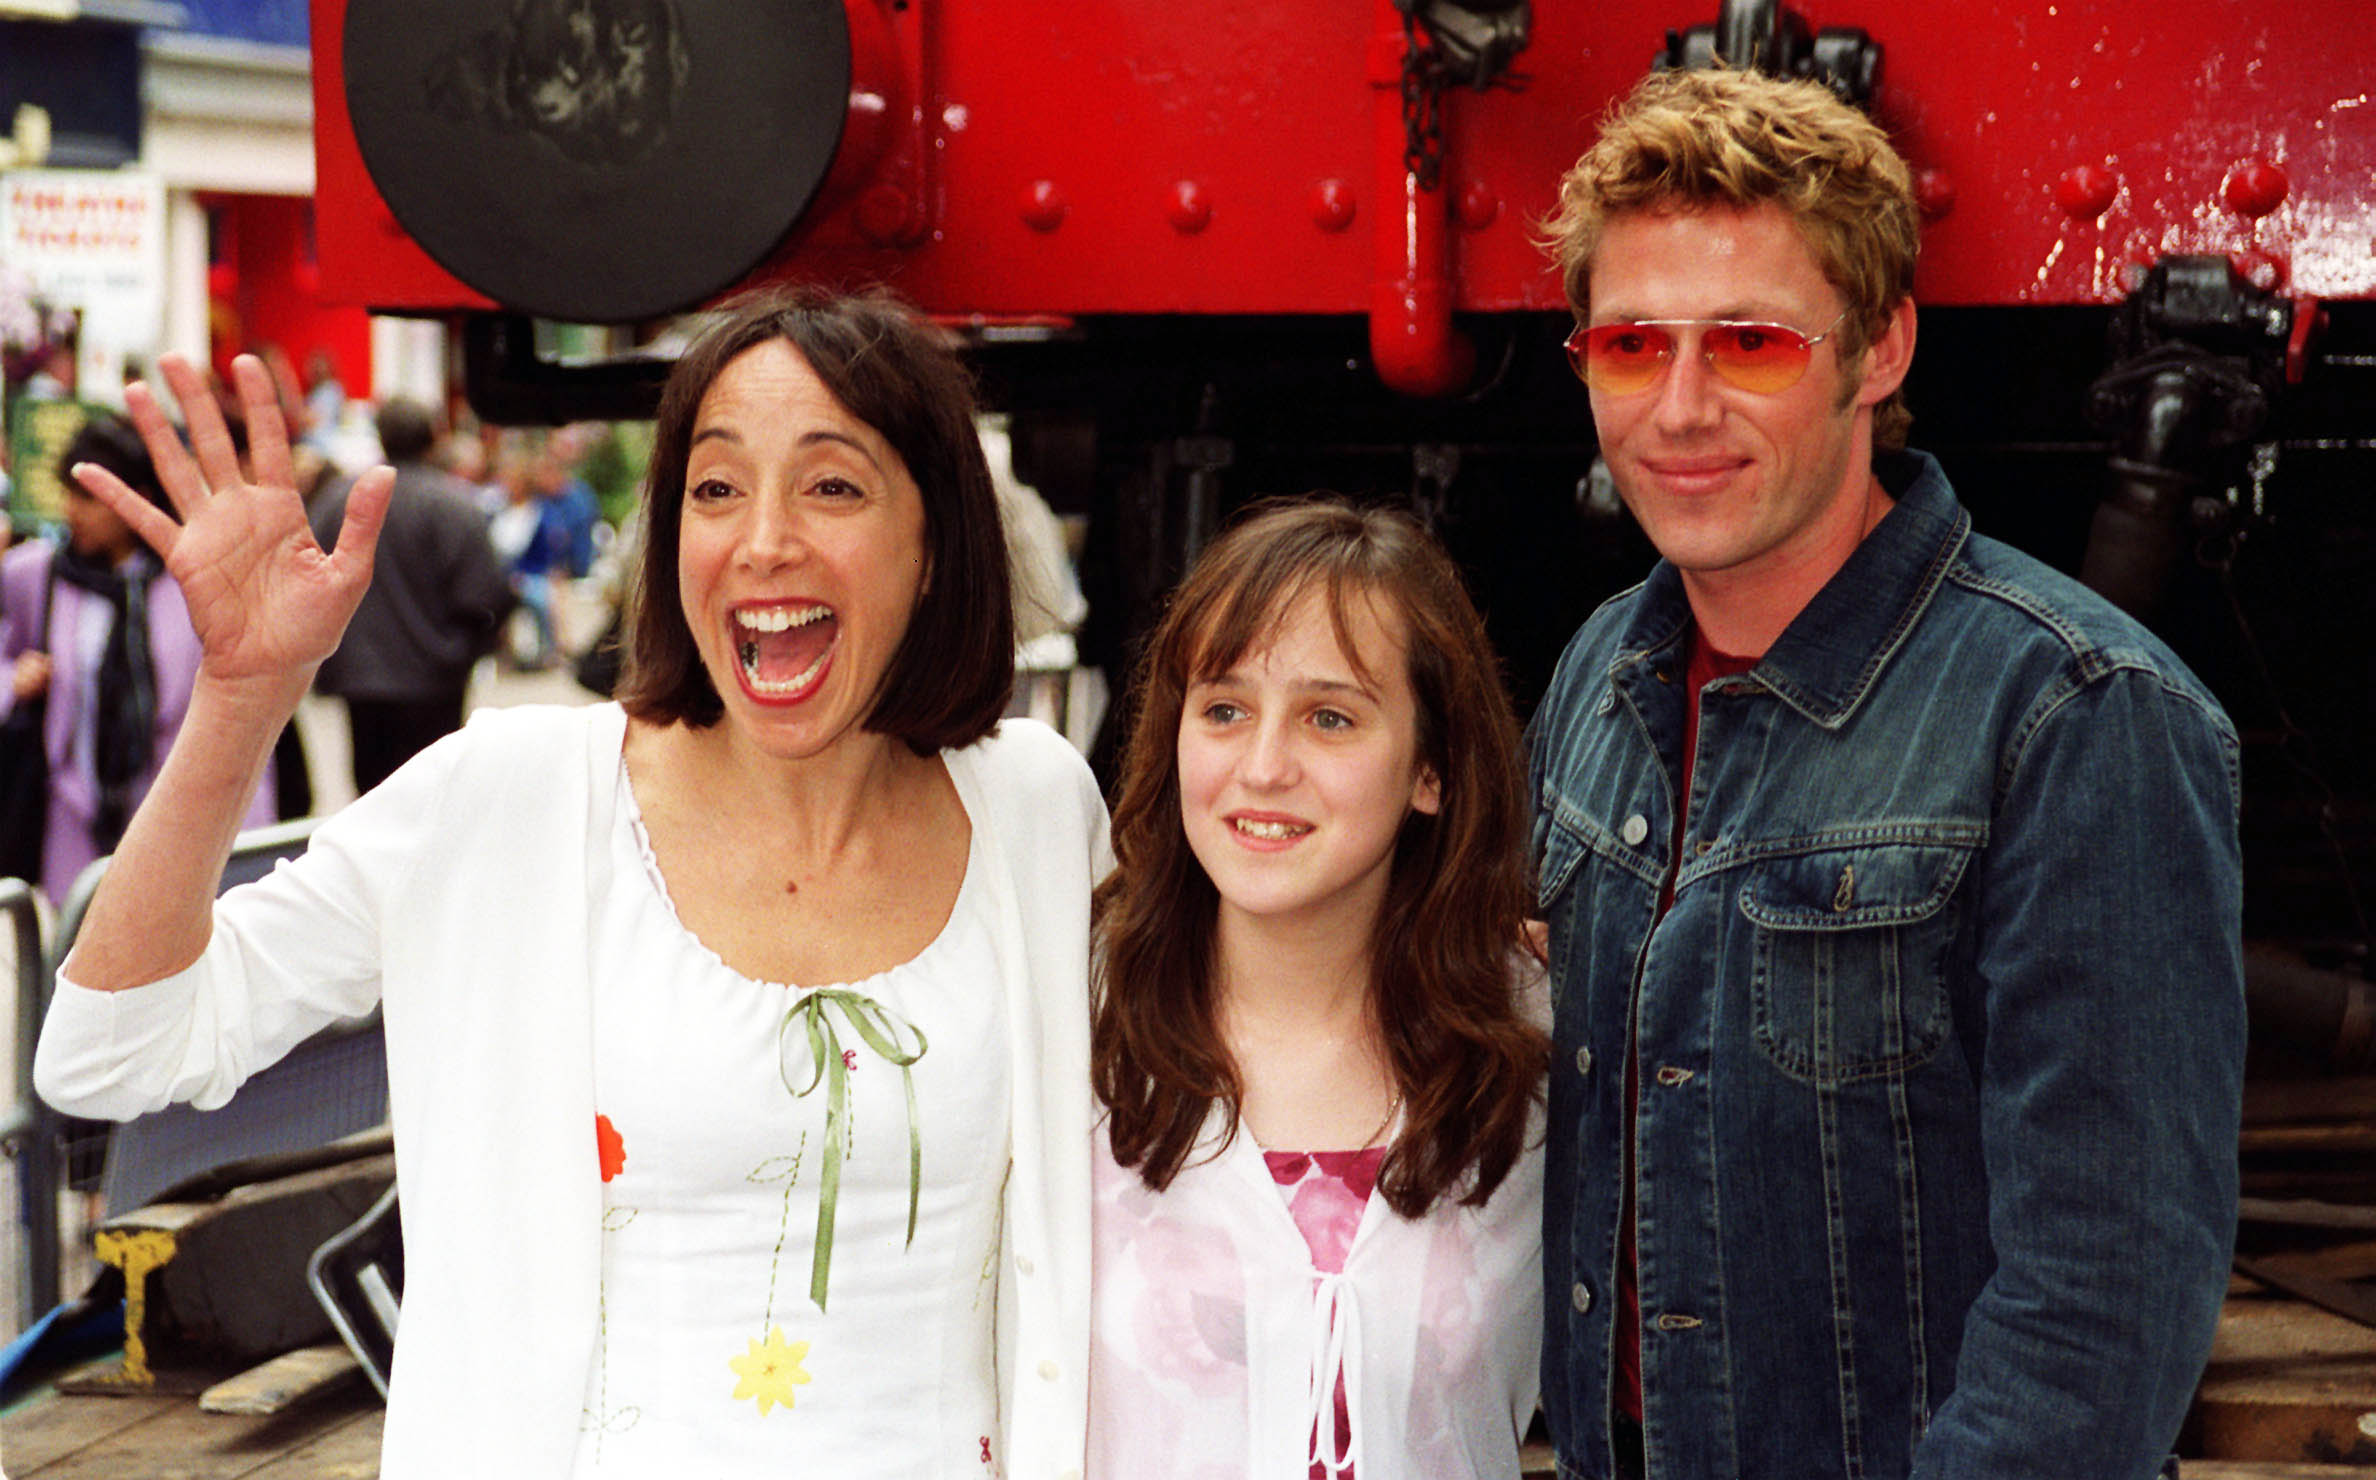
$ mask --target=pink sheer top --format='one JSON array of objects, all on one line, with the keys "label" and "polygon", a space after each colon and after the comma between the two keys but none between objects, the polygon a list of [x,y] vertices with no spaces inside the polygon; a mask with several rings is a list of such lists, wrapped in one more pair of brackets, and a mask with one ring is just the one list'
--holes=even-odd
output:
[{"label": "pink sheer top", "polygon": [[[1325,1275],[1342,1275],[1345,1261],[1375,1185],[1386,1147],[1380,1146],[1354,1151],[1322,1152],[1264,1151],[1264,1161],[1306,1243],[1315,1269]],[[1351,1426],[1342,1361],[1333,1364],[1333,1432],[1323,1435],[1315,1413],[1311,1480],[1355,1480],[1351,1451]]]}]

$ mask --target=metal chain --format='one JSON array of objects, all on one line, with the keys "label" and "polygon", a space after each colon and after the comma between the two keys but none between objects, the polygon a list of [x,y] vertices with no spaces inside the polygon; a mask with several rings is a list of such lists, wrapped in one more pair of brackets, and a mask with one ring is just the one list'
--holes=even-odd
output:
[{"label": "metal chain", "polygon": [[1406,45],[1400,80],[1406,135],[1405,166],[1424,190],[1434,190],[1440,182],[1445,149],[1442,115],[1442,95],[1456,83],[1480,92],[1493,88],[1521,91],[1525,79],[1510,71],[1510,62],[1527,44],[1531,12],[1524,0],[1504,0],[1480,7],[1475,0],[1394,0],[1403,17]]},{"label": "metal chain", "polygon": [[1440,69],[1430,64],[1432,47],[1422,47],[1416,17],[1410,9],[1402,13],[1407,45],[1400,78],[1406,137],[1404,164],[1422,191],[1433,191],[1440,183],[1445,146],[1440,114],[1444,80]]}]

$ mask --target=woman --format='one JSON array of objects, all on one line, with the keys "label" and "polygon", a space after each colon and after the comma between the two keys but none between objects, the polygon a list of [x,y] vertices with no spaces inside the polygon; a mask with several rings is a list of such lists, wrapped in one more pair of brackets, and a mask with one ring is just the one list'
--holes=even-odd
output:
[{"label": "woman", "polygon": [[1541,1313],[1539,1097],[1547,1055],[1539,967],[1519,949],[1527,907],[1524,794],[1515,727],[1483,629],[1448,558],[1401,515],[1310,502],[1267,509],[1219,539],[1183,584],[1150,642],[1115,815],[1117,870],[1097,891],[1094,1071],[1105,1109],[1096,1175],[1090,1471],[1136,1477],[1512,1477],[1535,1402]]},{"label": "woman", "polygon": [[[60,460],[64,539],[20,544],[0,559],[0,654],[11,666],[5,707],[47,699],[41,725],[49,764],[49,800],[37,885],[60,905],[84,867],[112,850],[150,784],[189,707],[201,653],[181,591],[151,546],[115,511],[74,483],[66,470],[83,462],[102,467],[151,505],[164,508],[165,495],[137,432],[121,418],[99,412],[72,437]],[[275,786],[267,775],[251,793],[241,824],[255,827],[275,820]]]},{"label": "woman", "polygon": [[1012,680],[1005,559],[962,368],[926,327],[890,302],[778,290],[738,302],[686,352],[661,403],[620,704],[484,714],[322,826],[301,862],[207,910],[227,808],[360,594],[388,494],[385,469],[357,484],[332,555],[320,553],[286,484],[284,435],[256,367],[240,367],[260,476],[244,486],[184,366],[166,372],[192,418],[196,465],[174,452],[154,400],[133,400],[182,520],[140,519],[184,581],[208,652],[187,731],[86,920],[40,1048],[44,1095],[123,1116],[176,1097],[210,1105],[320,1022],[384,1001],[409,1274],[382,1461],[387,1477],[839,1474],[1055,1476],[1082,1464],[1087,1226],[1086,905],[1105,819],[1087,767],[1044,726],[995,724]]}]

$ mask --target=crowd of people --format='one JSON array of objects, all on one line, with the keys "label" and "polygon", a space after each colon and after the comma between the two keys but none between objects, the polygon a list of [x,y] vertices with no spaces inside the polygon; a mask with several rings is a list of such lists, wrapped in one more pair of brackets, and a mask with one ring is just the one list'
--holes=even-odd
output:
[{"label": "crowd of people", "polygon": [[319,1026],[384,1009],[407,1267],[381,1474],[411,1477],[665,1475],[1509,1477],[1539,1411],[1562,1479],[2163,1475],[2223,1297],[2234,1219],[2243,1028],[2234,728],[2176,656],[2080,585],[1973,531],[1939,462],[1903,446],[1919,218],[1908,173],[1880,128],[1818,85],[1712,72],[1654,75],[1609,115],[1543,228],[1578,326],[1567,346],[1610,478],[1661,558],[1582,627],[1523,734],[1456,568],[1411,517],[1319,496],[1264,504],[1204,551],[1146,645],[1111,810],[1077,749],[1007,709],[1017,651],[1007,549],[964,367],[938,333],[888,294],[766,288],[726,305],[675,365],[657,417],[614,702],[492,711],[397,766],[270,878],[215,898],[216,877],[297,701],[367,621],[420,605],[388,557],[459,541],[467,495],[386,435],[389,458],[308,510],[272,378],[252,359],[234,369],[242,442],[192,366],[161,363],[188,442],[148,386],[127,396],[156,489],[93,452],[72,475],[170,581],[194,650],[173,736],[63,969],[36,1065],[43,1095],[82,1114],[214,1104]]}]

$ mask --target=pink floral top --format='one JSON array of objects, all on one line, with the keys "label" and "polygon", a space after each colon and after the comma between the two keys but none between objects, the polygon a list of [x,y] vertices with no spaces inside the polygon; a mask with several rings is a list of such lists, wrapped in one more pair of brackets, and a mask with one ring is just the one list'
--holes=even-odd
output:
[{"label": "pink floral top", "polygon": [[1528,1153],[1482,1209],[1444,1200],[1419,1220],[1400,1218],[1374,1192],[1376,1167],[1337,1153],[1268,1155],[1242,1132],[1222,1145],[1218,1113],[1181,1173],[1160,1193],[1115,1161],[1101,1127],[1093,1163],[1093,1248],[1088,1475],[1153,1480],[1337,1480],[1353,1468],[1366,1480],[1515,1480],[1521,1439],[1536,1407],[1541,1319],[1539,1126]]},{"label": "pink floral top", "polygon": [[[1352,1151],[1314,1152],[1264,1151],[1264,1159],[1310,1252],[1314,1268],[1324,1274],[1341,1275],[1356,1232],[1374,1189],[1386,1148],[1381,1146]],[[1350,1418],[1341,1363],[1332,1374],[1331,1431],[1323,1435],[1316,1413],[1310,1480],[1356,1480],[1350,1453]]]}]

